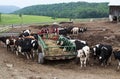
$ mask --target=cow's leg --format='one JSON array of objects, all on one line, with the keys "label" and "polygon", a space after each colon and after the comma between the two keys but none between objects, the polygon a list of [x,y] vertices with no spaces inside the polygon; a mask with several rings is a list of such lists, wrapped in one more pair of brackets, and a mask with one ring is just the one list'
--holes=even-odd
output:
[{"label": "cow's leg", "polygon": [[80,61],[81,67],[82,69],[83,65],[83,61]]},{"label": "cow's leg", "polygon": [[90,58],[89,57],[91,56],[87,55],[86,60],[86,65],[88,61],[88,64],[90,64],[89,61],[90,63]]},{"label": "cow's leg", "polygon": [[84,63],[84,67],[86,67],[86,65],[87,59],[85,57]]},{"label": "cow's leg", "polygon": [[19,53],[20,51],[21,53],[22,49],[19,45],[17,49]]},{"label": "cow's leg", "polygon": [[30,53],[30,58],[33,59],[34,59],[33,55],[34,53],[32,50]]},{"label": "cow's leg", "polygon": [[15,50],[16,55],[18,56],[19,55],[17,50],[16,52]]},{"label": "cow's leg", "polygon": [[8,50],[8,44],[7,46],[7,52]]},{"label": "cow's leg", "polygon": [[81,68],[82,68],[84,63],[82,62],[84,62],[81,58],[80,60]]},{"label": "cow's leg", "polygon": [[118,60],[118,65],[117,70],[119,70],[120,68],[120,60]]},{"label": "cow's leg", "polygon": [[108,65],[111,65],[112,57],[111,59],[111,55],[108,60]]},{"label": "cow's leg", "polygon": [[36,50],[31,51],[34,52],[32,54],[34,59]]},{"label": "cow's leg", "polygon": [[25,54],[28,60],[29,59],[30,59],[28,52],[25,52]]},{"label": "cow's leg", "polygon": [[38,50],[33,50],[33,59],[34,59],[36,55],[37,57],[38,51]]},{"label": "cow's leg", "polygon": [[108,64],[108,62],[109,58],[108,57],[105,61],[105,68]]}]

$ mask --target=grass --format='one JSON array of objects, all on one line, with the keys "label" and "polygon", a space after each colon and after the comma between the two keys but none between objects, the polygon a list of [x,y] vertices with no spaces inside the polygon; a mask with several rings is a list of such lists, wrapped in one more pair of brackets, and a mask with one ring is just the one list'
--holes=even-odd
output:
[{"label": "grass", "polygon": [[[2,14],[1,16],[1,20],[3,21],[0,22],[0,26],[8,25],[12,25],[12,24],[16,25],[27,24],[46,24],[47,23],[48,24],[52,22],[52,23],[55,22],[65,21],[69,21],[69,19],[67,18],[56,18],[55,20],[51,18],[53,17],[42,16],[38,16],[28,15],[22,15],[22,19],[21,17],[18,16],[20,15],[8,14]],[[101,18],[88,18],[84,19],[75,19],[72,21],[77,22],[87,22],[91,20],[89,19],[93,19],[94,21],[99,20],[101,20]]]},{"label": "grass", "polygon": [[8,14],[2,14],[1,16],[1,20],[0,25],[4,25],[8,24],[6,25],[13,24],[22,24],[20,23],[25,24],[39,23],[45,23],[56,22],[65,21],[69,21],[69,19],[65,18],[56,18],[55,20],[50,17],[44,16],[40,16],[26,15],[22,15],[22,19],[21,17],[18,16],[20,15]]}]

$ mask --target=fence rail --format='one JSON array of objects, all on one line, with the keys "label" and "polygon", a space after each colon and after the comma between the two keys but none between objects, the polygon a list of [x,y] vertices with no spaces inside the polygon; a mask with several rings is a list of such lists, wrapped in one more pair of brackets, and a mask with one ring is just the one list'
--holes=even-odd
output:
[{"label": "fence rail", "polygon": [[12,27],[8,26],[4,26],[6,27],[0,27],[0,33],[2,33],[7,31]]}]

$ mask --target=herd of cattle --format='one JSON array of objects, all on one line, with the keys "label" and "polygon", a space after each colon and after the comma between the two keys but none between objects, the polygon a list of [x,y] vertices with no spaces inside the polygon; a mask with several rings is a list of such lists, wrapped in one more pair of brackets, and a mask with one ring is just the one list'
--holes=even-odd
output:
[{"label": "herd of cattle", "polygon": [[[89,61],[90,60],[90,56],[91,54],[94,59],[94,61],[99,61],[99,64],[104,65],[102,64],[107,65],[109,60],[111,59],[111,55],[113,54],[115,58],[115,59],[119,60],[118,65],[118,70],[120,66],[120,51],[114,51],[111,45],[102,44],[98,44],[91,47],[89,46],[87,42],[82,40],[76,39],[71,39],[70,37],[66,36],[66,33],[68,33],[72,32],[74,34],[80,33],[78,32],[81,31],[79,28],[75,27],[76,28],[70,28],[68,29],[64,28],[56,29],[59,30],[59,34],[64,36],[70,41],[74,44],[75,44],[76,48],[77,55],[76,58],[80,60],[81,67],[86,67],[86,65]],[[7,50],[10,50],[16,53],[16,55],[22,54],[23,55],[27,57],[27,59],[34,59],[35,54],[37,54],[39,49],[40,49],[40,47],[38,43],[38,33],[36,34],[32,34],[30,30],[25,30],[17,37],[10,36],[6,37],[0,37],[0,41],[1,41],[7,46]],[[58,39],[57,42],[58,45],[65,46],[65,45],[64,41]],[[63,48],[63,51],[67,51],[67,48]],[[84,32],[85,31],[88,29],[84,28]],[[70,32],[69,29],[72,30]],[[66,32],[64,32],[65,30]],[[46,33],[48,33],[47,31]]]},{"label": "herd of cattle", "polygon": [[77,34],[82,33],[88,30],[87,29],[86,27],[78,27],[70,26],[68,27],[56,27],[46,28],[42,28],[39,32],[38,34],[51,33],[55,33],[61,35],[67,36],[69,34]]},{"label": "herd of cattle", "polygon": [[1,41],[7,46],[7,50],[9,50],[16,53],[16,55],[22,54],[26,56],[28,60],[29,59],[32,58],[33,60],[36,51],[37,51],[39,47],[37,39],[38,39],[38,38],[37,34],[31,34],[30,30],[24,30],[23,33],[22,33],[18,36],[10,36],[0,37],[0,41]]}]

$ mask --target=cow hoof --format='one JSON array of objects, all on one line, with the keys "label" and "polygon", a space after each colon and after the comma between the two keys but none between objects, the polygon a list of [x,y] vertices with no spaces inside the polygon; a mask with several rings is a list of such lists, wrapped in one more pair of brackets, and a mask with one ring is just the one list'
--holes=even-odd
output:
[{"label": "cow hoof", "polygon": [[19,55],[17,51],[16,52],[17,57]]},{"label": "cow hoof", "polygon": [[107,68],[107,65],[105,65],[105,68]]}]

